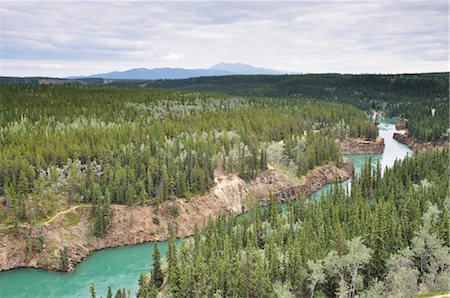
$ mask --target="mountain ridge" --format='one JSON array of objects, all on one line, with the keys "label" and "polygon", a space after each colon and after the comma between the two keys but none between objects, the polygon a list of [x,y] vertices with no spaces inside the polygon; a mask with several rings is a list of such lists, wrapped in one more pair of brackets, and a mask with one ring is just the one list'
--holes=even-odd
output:
[{"label": "mountain ridge", "polygon": [[208,68],[199,68],[195,69],[177,68],[161,67],[163,68],[134,68],[122,71],[116,71],[83,76],[71,76],[66,78],[69,79],[93,78],[114,79],[132,79],[149,80],[172,79],[182,79],[206,76],[219,76],[243,74],[243,75],[250,74],[282,74],[281,72],[274,70],[265,68],[255,67],[251,65],[239,63],[225,63],[221,62]]}]

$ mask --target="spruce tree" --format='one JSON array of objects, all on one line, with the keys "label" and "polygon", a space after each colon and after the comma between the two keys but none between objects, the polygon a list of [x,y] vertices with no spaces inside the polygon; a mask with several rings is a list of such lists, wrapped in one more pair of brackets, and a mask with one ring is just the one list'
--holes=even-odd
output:
[{"label": "spruce tree", "polygon": [[95,286],[93,282],[92,284],[91,282],[90,289],[91,298],[96,298]]},{"label": "spruce tree", "polygon": [[158,248],[157,243],[155,243],[154,246],[153,260],[152,279],[152,283],[156,288],[160,288],[163,283],[164,279],[163,272],[162,272],[160,256],[160,252]]},{"label": "spruce tree", "polygon": [[112,298],[112,291],[111,286],[108,286],[108,289],[106,298]]}]

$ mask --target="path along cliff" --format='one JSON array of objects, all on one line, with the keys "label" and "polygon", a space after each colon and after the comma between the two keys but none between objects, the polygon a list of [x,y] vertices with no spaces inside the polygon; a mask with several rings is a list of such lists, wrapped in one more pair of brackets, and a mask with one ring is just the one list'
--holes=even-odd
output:
[{"label": "path along cliff", "polygon": [[[254,180],[248,183],[236,175],[216,176],[216,185],[206,194],[188,199],[179,199],[161,204],[157,213],[152,205],[135,206],[111,205],[111,221],[107,235],[103,238],[96,238],[91,231],[92,221],[90,208],[86,206],[73,206],[69,210],[61,212],[41,226],[22,226],[18,236],[4,230],[0,236],[0,271],[23,267],[41,268],[51,270],[60,270],[60,255],[63,248],[67,247],[68,263],[68,271],[74,270],[75,265],[80,262],[92,252],[105,248],[122,246],[154,241],[161,241],[169,239],[171,227],[175,226],[177,230],[177,236],[181,238],[192,235],[197,227],[201,230],[210,219],[214,220],[220,214],[228,212],[237,215],[245,212],[248,197],[250,196],[258,200],[261,205],[267,204],[270,194],[274,195],[279,202],[286,202],[300,193],[307,197],[330,182],[345,180],[349,178],[354,169],[350,161],[345,160],[339,168],[331,164],[324,165],[311,171],[305,176],[299,182],[278,171],[273,169],[263,172]],[[70,214],[79,220],[74,221],[69,219]]]}]

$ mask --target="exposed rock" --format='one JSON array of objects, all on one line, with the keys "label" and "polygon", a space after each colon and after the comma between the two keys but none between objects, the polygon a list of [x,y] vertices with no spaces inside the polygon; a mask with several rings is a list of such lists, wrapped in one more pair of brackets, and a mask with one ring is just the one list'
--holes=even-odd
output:
[{"label": "exposed rock", "polygon": [[406,145],[411,149],[412,149],[414,153],[421,153],[426,151],[435,149],[442,150],[449,147],[449,143],[447,142],[433,143],[429,142],[425,143],[418,143],[409,137],[408,130],[403,130],[396,132],[393,134],[393,138],[399,142]]},{"label": "exposed rock", "polygon": [[392,118],[396,121],[395,126],[396,130],[405,130],[407,129],[407,125],[408,119],[404,119],[399,117],[394,117]]},{"label": "exposed rock", "polygon": [[341,147],[341,154],[379,154],[383,153],[385,145],[383,137],[378,137],[375,141],[359,139],[346,139],[342,141],[340,145]]},{"label": "exposed rock", "polygon": [[409,137],[408,132],[407,130],[401,130],[397,132],[396,131],[393,135],[393,138],[397,141],[401,143],[409,146],[413,144],[412,143]]},{"label": "exposed rock", "polygon": [[[161,241],[169,239],[171,227],[176,227],[178,237],[185,237],[193,234],[196,226],[201,229],[206,225],[209,219],[214,219],[220,214],[228,212],[236,215],[240,214],[246,210],[246,200],[251,193],[262,205],[267,204],[270,194],[274,195],[280,202],[284,202],[295,196],[300,192],[308,196],[328,183],[348,179],[353,171],[353,166],[350,161],[345,159],[340,169],[332,165],[326,165],[313,170],[298,183],[286,175],[275,170],[269,170],[260,174],[255,180],[247,183],[236,175],[221,176],[216,178],[216,186],[211,189],[209,193],[189,199],[179,199],[161,204],[158,214],[151,205],[135,206],[111,205],[111,222],[107,235],[103,238],[98,238],[92,235],[91,230],[92,219],[90,209],[86,207],[73,209],[80,215],[80,220],[75,226],[66,224],[65,213],[50,223],[39,227],[26,226],[21,228],[18,236],[3,232],[0,236],[0,271],[23,267],[42,268],[52,270],[59,270],[59,255],[64,246],[68,247],[69,265],[68,271],[73,270],[75,265],[80,262],[94,251],[105,248],[122,246],[153,241]],[[40,237],[44,239],[44,244],[39,251],[27,252],[27,239],[36,239]],[[177,205],[178,215],[174,215],[173,204]],[[155,216],[159,218],[159,224],[154,223]]]}]

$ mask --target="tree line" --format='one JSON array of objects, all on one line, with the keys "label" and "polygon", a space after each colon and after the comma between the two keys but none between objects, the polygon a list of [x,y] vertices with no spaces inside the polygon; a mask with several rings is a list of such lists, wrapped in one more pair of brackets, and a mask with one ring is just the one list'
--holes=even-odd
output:
[{"label": "tree line", "polygon": [[169,90],[124,88],[105,86],[87,86],[65,85],[59,86],[3,85],[2,90],[2,108],[0,114],[0,196],[3,202],[0,206],[0,221],[18,226],[22,222],[36,223],[45,219],[56,209],[82,203],[93,204],[94,234],[103,237],[109,224],[110,204],[152,204],[157,208],[162,201],[178,198],[190,198],[193,194],[204,193],[214,185],[214,172],[236,173],[246,180],[251,180],[267,167],[268,162],[277,162],[269,148],[277,147],[281,152],[280,164],[291,167],[294,175],[300,176],[316,166],[329,162],[340,163],[339,147],[336,140],[349,137],[371,139],[377,136],[377,127],[366,119],[364,113],[348,105],[320,102],[311,100],[295,101],[276,99],[234,97],[204,93],[189,93]]},{"label": "tree line", "polygon": [[[382,178],[380,166],[372,169],[369,162],[358,177],[353,177],[350,191],[337,187],[318,200],[307,200],[299,197],[283,208],[272,197],[267,208],[259,208],[256,203],[244,216],[225,215],[209,222],[204,232],[196,232],[194,237],[184,240],[177,249],[174,240],[170,239],[168,253],[163,265],[154,266],[151,274],[141,278],[137,297],[156,297],[156,289],[160,289],[162,297],[356,297],[410,297],[420,293],[449,290],[448,281],[450,277],[449,232],[448,161],[448,150],[431,152],[407,158],[386,171]],[[154,262],[160,262],[159,257],[155,256]]]},{"label": "tree line", "polygon": [[[449,100],[448,88],[449,84],[449,72],[443,73],[386,75],[311,74],[303,75],[266,75],[207,77],[179,80],[160,80],[147,82],[149,87],[176,88],[182,90],[190,90],[216,92],[245,96],[261,96],[277,98],[312,98],[351,104],[368,112],[377,111],[382,112],[388,117],[397,116],[409,119],[407,126],[410,132],[410,136],[418,142],[439,142],[447,140]],[[133,86],[137,86],[143,82],[128,82],[118,81],[113,84]],[[435,115],[431,115],[434,107]]]}]

